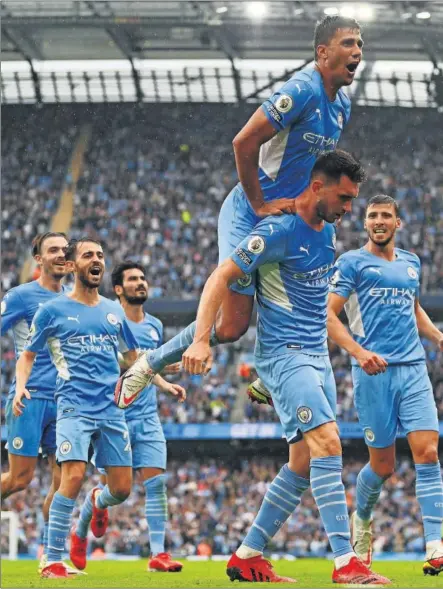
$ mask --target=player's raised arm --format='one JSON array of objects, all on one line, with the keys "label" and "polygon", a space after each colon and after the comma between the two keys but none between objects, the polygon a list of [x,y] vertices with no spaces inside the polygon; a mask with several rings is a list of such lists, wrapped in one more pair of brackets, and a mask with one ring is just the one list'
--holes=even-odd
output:
[{"label": "player's raised arm", "polygon": [[206,283],[201,297],[197,315],[195,336],[194,341],[183,355],[182,360],[183,369],[192,374],[206,374],[211,370],[213,360],[211,348],[209,342],[211,331],[216,322],[216,318],[222,302],[228,291],[230,285],[243,277],[244,273],[232,259],[228,258],[213,272]]},{"label": "player's raised arm", "polygon": [[428,339],[434,343],[443,352],[443,333],[435,326],[426,312],[421,306],[417,298],[415,304],[415,312],[418,330],[420,335]]}]

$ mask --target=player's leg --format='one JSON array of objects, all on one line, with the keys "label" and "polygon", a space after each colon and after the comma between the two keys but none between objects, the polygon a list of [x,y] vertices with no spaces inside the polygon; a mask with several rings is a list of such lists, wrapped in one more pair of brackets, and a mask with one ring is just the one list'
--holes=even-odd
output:
[{"label": "player's leg", "polygon": [[136,471],[145,489],[145,513],[148,525],[151,556],[148,565],[148,571],[179,572],[182,568],[182,563],[171,560],[171,555],[165,551],[165,536],[168,517],[168,508],[165,469],[166,471],[167,455],[166,440],[158,416],[153,416],[145,419],[136,419],[128,421],[128,427],[132,450],[133,467]]},{"label": "player's leg", "polygon": [[53,578],[61,578],[69,576],[69,572],[62,560],[67,536],[71,527],[72,515],[76,499],[81,488],[85,476],[88,459],[88,453],[92,435],[97,431],[94,420],[76,416],[58,420],[56,433],[57,443],[56,459],[61,465],[61,476],[60,485],[53,498],[49,511],[48,550],[47,555],[48,563],[41,573],[42,577]]},{"label": "player's leg", "polygon": [[34,475],[35,468],[37,461],[37,456],[33,457],[19,455],[11,453],[8,448],[8,454],[9,470],[1,475],[2,502],[14,493],[24,490],[30,483]]},{"label": "player's leg", "polygon": [[[271,360],[267,358],[261,361],[256,358],[257,371],[267,387],[272,388],[275,394],[275,406],[289,444],[289,462],[284,465],[267,490],[259,511],[249,531],[239,548],[229,561],[227,567],[227,573],[231,580],[264,581],[279,582],[285,580],[274,573],[262,555],[265,548],[300,503],[302,494],[309,486],[309,474],[310,452],[305,440],[301,439],[298,427],[293,420],[295,402],[294,395],[296,388],[296,371],[290,368],[285,373],[285,367],[292,366],[293,357],[287,355]],[[287,583],[295,580],[286,578]]]},{"label": "player's leg", "polygon": [[44,523],[43,546],[43,553],[38,569],[40,573],[46,565],[47,559],[47,545],[49,525],[49,511],[53,498],[54,494],[59,488],[61,477],[61,471],[60,467],[57,463],[55,456],[57,447],[56,442],[56,415],[57,413],[56,402],[52,400],[44,400],[45,408],[43,423],[43,429],[41,441],[42,455],[47,458],[51,469],[51,485],[44,501],[42,510]]},{"label": "player's leg", "polygon": [[260,509],[248,533],[236,554],[241,558],[250,558],[262,554],[268,543],[274,536],[297,507],[305,490],[309,487],[309,474],[310,456],[309,449],[305,441],[302,439],[289,445],[289,461],[282,468],[267,490]]},{"label": "player's leg", "polygon": [[[80,510],[79,518],[76,525],[71,528],[70,537],[70,559],[77,569],[82,570],[86,567],[87,561],[87,554],[88,542],[87,537],[93,513],[93,495],[96,489],[103,490],[107,483],[106,469],[98,469],[100,475],[98,485],[87,494]],[[94,456],[90,461],[95,464]],[[102,522],[101,528],[105,527]]]},{"label": "player's leg", "polygon": [[104,535],[108,521],[107,507],[121,504],[129,496],[132,486],[132,457],[131,446],[128,428],[125,421],[104,421],[100,425],[100,436],[97,441],[93,441],[97,468],[106,468],[107,478],[107,483],[102,490],[96,487],[91,494],[92,509],[91,530],[97,538]]},{"label": "player's leg", "polygon": [[7,441],[8,445],[9,471],[1,474],[2,501],[14,493],[26,489],[33,477],[39,451],[43,428],[45,401],[38,399],[32,399],[26,403],[25,409],[20,417],[13,416],[12,407],[12,399],[8,399],[6,406]]},{"label": "player's leg", "polygon": [[386,372],[375,376],[368,375],[359,367],[353,366],[352,375],[354,387],[354,398],[360,424],[363,430],[366,444],[369,450],[370,460],[359,473],[357,480],[356,496],[357,510],[351,516],[351,543],[355,551],[364,563],[370,566],[372,559],[373,530],[372,513],[374,507],[378,500],[385,480],[389,478],[395,469],[395,441],[398,425],[399,397],[395,384],[397,380],[397,367],[391,365]]},{"label": "player's leg", "polygon": [[356,510],[351,516],[351,544],[356,553],[359,557],[368,567],[372,564],[373,525],[373,510],[379,498],[384,482],[392,475],[395,470],[395,446],[394,444],[386,448],[379,448],[368,446],[370,458],[369,462],[365,465],[359,473],[357,478],[356,495]]},{"label": "player's leg", "polygon": [[416,474],[416,496],[421,508],[426,546],[426,555],[423,570],[425,574],[436,575],[443,571],[443,545],[441,541],[441,535],[443,516],[443,484],[438,452],[439,427],[437,410],[431,384],[425,362],[420,364],[399,366],[397,379],[400,399],[399,408],[399,419],[402,430],[407,436],[415,464]]},{"label": "player's leg", "polygon": [[297,394],[297,406],[296,417],[311,454],[310,469],[311,490],[332,549],[335,565],[332,581],[339,583],[363,582],[377,584],[383,584],[390,581],[374,573],[356,556],[351,546],[349,521],[345,491],[342,479],[342,451],[338,428],[335,420],[336,406],[336,388],[329,357],[311,357],[301,354],[303,365],[300,366],[299,388],[295,389],[302,392]]}]

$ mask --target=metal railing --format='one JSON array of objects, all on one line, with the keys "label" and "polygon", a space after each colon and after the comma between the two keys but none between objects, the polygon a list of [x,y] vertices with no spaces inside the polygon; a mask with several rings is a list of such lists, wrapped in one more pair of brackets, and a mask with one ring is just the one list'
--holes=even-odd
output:
[{"label": "metal railing", "polygon": [[[36,71],[31,68],[27,71],[2,71],[0,78],[3,104],[119,102],[243,102],[261,102],[282,84],[281,79],[289,78],[293,70],[266,71],[262,70],[234,70],[229,67],[198,67],[191,66],[178,69],[154,69],[144,68],[86,71]],[[351,98],[355,98],[354,103],[363,106],[388,106],[437,108],[435,78],[429,73],[363,73],[347,91]]]}]

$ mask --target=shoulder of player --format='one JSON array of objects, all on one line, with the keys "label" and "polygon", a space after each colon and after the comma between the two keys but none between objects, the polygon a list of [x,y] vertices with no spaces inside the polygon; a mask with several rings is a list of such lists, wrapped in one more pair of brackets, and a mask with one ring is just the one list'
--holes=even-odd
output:
[{"label": "shoulder of player", "polygon": [[4,299],[15,297],[13,296],[19,297],[23,300],[26,300],[29,296],[34,297],[36,292],[36,281],[33,281],[18,285],[10,289],[5,295]]},{"label": "shoulder of player", "polygon": [[251,232],[251,236],[258,235],[268,237],[286,234],[289,231],[295,227],[297,215],[282,214],[277,216],[271,215],[261,220]]},{"label": "shoulder of player", "polygon": [[121,318],[125,317],[124,309],[119,302],[100,295],[100,302],[99,304],[105,312],[114,314]]},{"label": "shoulder of player", "polygon": [[396,249],[397,257],[400,257],[405,260],[411,263],[415,263],[416,265],[421,266],[421,261],[418,255],[412,252],[398,248],[394,248]]},{"label": "shoulder of player", "polygon": [[351,107],[351,101],[349,97],[343,89],[339,89],[337,95],[342,105],[345,109],[350,109]]},{"label": "shoulder of player", "polygon": [[152,315],[147,312],[145,312],[145,318],[144,323],[147,325],[151,326],[161,333],[163,330],[163,325],[161,321],[156,317]]},{"label": "shoulder of player", "polygon": [[355,250],[349,250],[343,253],[338,257],[336,261],[336,265],[344,264],[351,265],[357,265],[363,258],[363,253],[360,248]]},{"label": "shoulder of player", "polygon": [[315,81],[314,70],[305,69],[295,73],[288,81],[287,81],[282,89],[282,93],[289,92],[295,99],[304,92],[307,92],[315,96],[321,97],[321,86]]}]

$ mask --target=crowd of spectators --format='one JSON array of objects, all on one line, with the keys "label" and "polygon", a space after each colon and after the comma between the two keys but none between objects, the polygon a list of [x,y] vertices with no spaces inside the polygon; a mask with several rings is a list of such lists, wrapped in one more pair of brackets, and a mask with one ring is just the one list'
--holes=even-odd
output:
[{"label": "crowd of spectators", "polygon": [[[211,553],[228,555],[238,547],[251,524],[269,484],[279,471],[284,459],[237,456],[226,462],[218,459],[170,461],[167,473],[169,516],[166,538],[167,549],[179,556]],[[374,515],[375,553],[390,552],[424,552],[423,531],[419,506],[415,498],[415,469],[407,459],[399,459],[396,474],[386,482]],[[88,546],[96,557],[108,553],[149,556],[148,528],[144,513],[144,490],[142,485],[136,484],[128,500],[120,506],[110,509],[110,523],[107,534],[101,539],[95,539],[90,533]],[[299,556],[324,556],[329,552],[328,542],[312,495],[309,490],[303,496],[301,504],[269,545],[268,551]],[[48,467],[42,461],[30,486],[26,491],[13,495],[5,502],[5,506],[19,514],[19,550],[21,554],[37,555],[40,538],[42,502],[50,482]],[[365,463],[356,461],[345,461],[344,478],[349,511],[355,509],[355,487],[357,474]],[[91,469],[87,477],[87,481],[77,501],[74,515],[76,519],[86,493],[97,481],[97,474]],[[2,534],[2,541],[6,549],[7,534]]]},{"label": "crowd of spectators", "polygon": [[[206,278],[217,263],[217,218],[221,203],[237,180],[231,141],[254,109],[253,105],[211,104],[160,104],[139,106],[119,105],[71,105],[36,107],[8,106],[5,118],[2,147],[3,163],[2,187],[3,199],[3,291],[16,284],[32,235],[47,228],[55,209],[62,184],[70,181],[68,164],[79,130],[83,124],[90,124],[90,142],[85,156],[84,169],[75,191],[75,207],[71,235],[86,235],[103,240],[110,265],[128,257],[139,259],[149,270],[151,298],[164,297],[194,298],[200,294]],[[363,212],[367,197],[379,192],[389,193],[399,200],[403,222],[398,244],[419,253],[422,261],[422,294],[443,290],[443,157],[435,131],[441,124],[441,113],[429,109],[355,108],[340,145],[360,158],[368,169],[370,179],[365,185],[351,215],[344,219],[338,234],[338,253],[361,245],[364,239]],[[109,280],[103,287],[109,293]]]}]

